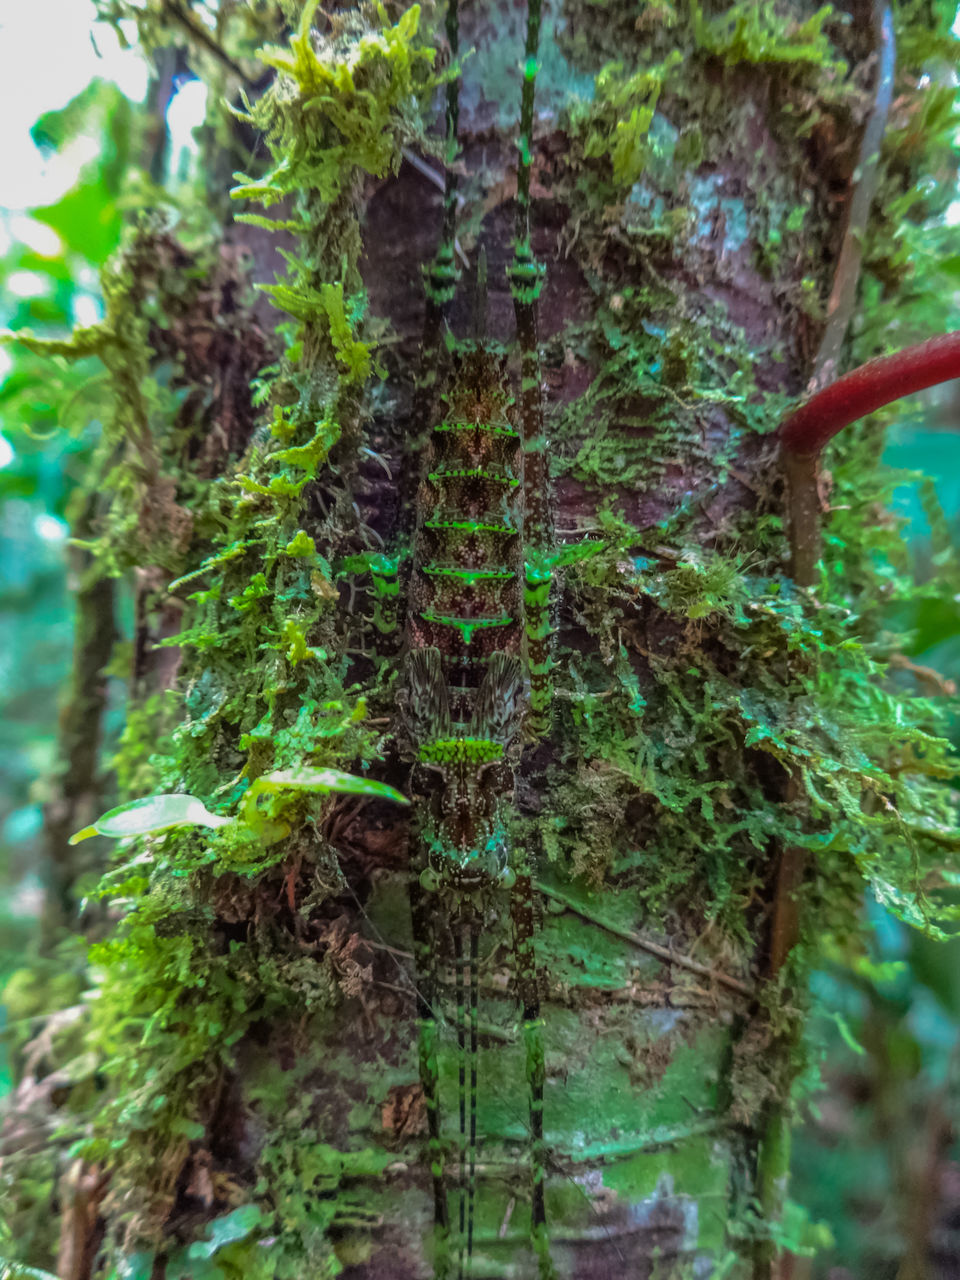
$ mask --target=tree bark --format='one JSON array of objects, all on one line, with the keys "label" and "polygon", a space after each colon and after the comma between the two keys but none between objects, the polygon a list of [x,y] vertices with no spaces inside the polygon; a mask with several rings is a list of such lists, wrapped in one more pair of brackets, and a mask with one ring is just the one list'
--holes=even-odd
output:
[{"label": "tree bark", "polygon": [[[556,545],[596,545],[555,579],[556,672],[552,731],[520,767],[513,833],[533,860],[545,1058],[546,1197],[551,1260],[560,1278],[772,1275],[779,1250],[807,1244],[784,1210],[795,1081],[804,1069],[805,976],[821,934],[853,935],[863,877],[915,896],[903,826],[938,810],[892,729],[860,733],[855,695],[883,687],[851,636],[882,662],[872,503],[883,486],[863,438],[835,455],[833,504],[824,587],[800,589],[790,580],[774,430],[813,372],[846,232],[865,240],[869,270],[894,294],[901,280],[886,220],[849,230],[844,214],[872,161],[859,148],[880,90],[876,14],[860,3],[827,16],[796,0],[772,8],[568,3],[545,6],[534,135],[533,251],[545,268],[540,329]],[[135,300],[173,397],[147,407],[154,457],[118,417],[135,478],[116,501],[144,507],[103,532],[150,583],[131,710],[170,687],[180,700],[150,713],[130,753],[152,771],[155,791],[188,792],[232,816],[248,783],[273,771],[333,766],[409,789],[398,717],[400,645],[375,627],[374,557],[402,553],[428,422],[416,420],[424,304],[420,270],[434,255],[442,214],[442,132],[425,68],[409,51],[442,44],[432,12],[390,44],[401,11],[321,14],[298,31],[259,15],[257,35],[286,50],[238,140],[267,137],[273,165],[253,154],[244,191],[284,211],[271,229],[237,224],[200,254],[142,227],[133,252],[157,270]],[[101,981],[89,1037],[110,1064],[89,1127],[88,1160],[111,1171],[100,1215],[102,1275],[187,1276],[190,1241],[225,1274],[419,1280],[434,1274],[433,1200],[420,1076],[407,813],[383,800],[267,794],[244,832],[177,831],[145,837],[146,865],[113,874],[126,916],[94,955]],[[519,396],[510,285],[524,8],[463,4],[459,171],[461,280],[449,320],[454,338],[469,337],[480,249],[486,251],[488,342],[502,345]],[[481,953],[476,1276],[531,1276],[527,1080],[505,901],[489,918]],[[922,104],[916,32],[933,19],[906,18],[898,127],[881,152],[886,196],[913,185],[927,162],[903,132]],[[282,354],[237,279],[244,250],[258,264],[279,247],[297,255],[272,298],[294,318]],[[252,63],[249,32],[222,18],[225,59],[194,51],[230,97]],[[441,1029],[438,1071],[455,1204],[457,1061],[454,1033]],[[224,1240],[209,1225],[250,1201],[261,1216]],[[178,667],[150,643],[172,637],[184,604]],[[905,695],[896,704],[920,734],[930,713]]]}]

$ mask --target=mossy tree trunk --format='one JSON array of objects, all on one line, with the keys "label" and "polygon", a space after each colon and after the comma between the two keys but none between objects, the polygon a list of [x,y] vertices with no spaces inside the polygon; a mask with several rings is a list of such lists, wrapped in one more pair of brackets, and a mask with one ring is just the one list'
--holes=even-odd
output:
[{"label": "mossy tree trunk", "polygon": [[[800,0],[721,6],[566,2],[545,7],[534,139],[533,250],[546,269],[540,320],[557,545],[595,543],[555,588],[556,686],[552,734],[520,768],[514,836],[534,857],[546,1056],[547,1203],[552,1257],[559,1277],[771,1274],[777,1250],[810,1241],[800,1211],[784,1209],[794,1088],[804,1074],[805,975],[821,944],[853,946],[864,880],[909,919],[930,917],[932,877],[948,826],[943,745],[927,735],[934,709],[884,681],[894,648],[881,612],[903,559],[882,505],[877,437],[852,433],[823,475],[827,567],[812,590],[787,578],[782,485],[772,433],[815,371],[843,243],[864,245],[862,350],[883,349],[891,315],[902,319],[896,346],[936,321],[929,305],[909,319],[920,225],[943,201],[921,178],[949,179],[947,92],[936,76],[951,16],[922,3],[898,11],[897,98],[878,164],[861,142],[885,87],[879,9],[819,10]],[[330,1275],[398,1280],[432,1275],[432,1213],[410,933],[407,811],[387,800],[295,788],[290,771],[328,767],[407,788],[398,735],[399,654],[374,586],[379,555],[403,553],[425,427],[414,412],[423,319],[421,268],[434,254],[441,207],[437,79],[445,62],[438,13],[281,7],[223,11],[215,36],[192,34],[194,63],[234,100],[241,71],[254,104],[244,127],[209,129],[207,175],[224,174],[223,146],[252,146],[239,196],[272,207],[268,220],[225,226],[220,244],[142,223],[109,278],[107,321],[74,341],[101,354],[115,378],[111,446],[126,449],[99,549],[104,568],[139,575],[137,665],[122,756],[123,798],[186,791],[235,823],[150,834],[106,881],[123,917],[92,952],[98,986],[86,1033],[104,1068],[86,1095],[84,1159],[109,1179],[99,1208],[108,1275]],[[513,344],[509,283],[524,9],[469,3],[461,11],[462,60],[459,242],[464,271],[450,329],[467,336],[480,246],[486,250],[489,340]],[[530,1276],[526,1086],[505,912],[485,941],[481,974],[480,1143],[476,1275]],[[286,276],[268,292],[289,321],[283,330],[242,284],[244,252],[263,281],[285,249]],[[880,182],[868,227],[848,225],[858,184]],[[451,1140],[455,1147],[454,1046],[439,1055]],[[166,35],[191,34],[182,14]]]}]

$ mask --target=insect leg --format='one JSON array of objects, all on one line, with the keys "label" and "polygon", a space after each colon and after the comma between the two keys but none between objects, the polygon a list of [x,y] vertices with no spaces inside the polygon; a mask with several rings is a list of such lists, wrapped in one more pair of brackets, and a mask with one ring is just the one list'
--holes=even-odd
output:
[{"label": "insect leg", "polygon": [[526,542],[543,552],[549,550],[550,526],[549,490],[540,379],[537,306],[545,268],[534,259],[530,229],[530,195],[535,86],[542,0],[529,0],[521,108],[514,259],[509,274],[515,312],[518,344],[521,355],[521,391],[520,412],[525,458],[524,494],[526,506]]},{"label": "insect leg", "polygon": [[[478,1078],[478,1008],[479,988],[478,965],[480,926],[476,919],[462,919],[456,935],[455,949],[457,1014],[457,1035],[459,1054],[460,1146],[460,1205],[459,1280],[469,1273],[473,1251],[476,1192],[477,1113]],[[467,1129],[467,1061],[469,1061],[469,1137]],[[467,1006],[469,1006],[469,1054],[467,1050]],[[465,939],[469,949],[465,954]]]},{"label": "insect leg", "polygon": [[428,1148],[434,1200],[435,1244],[435,1280],[445,1280],[449,1272],[449,1209],[445,1180],[439,1096],[439,1072],[437,1046],[438,1031],[436,1014],[437,988],[436,956],[432,926],[430,903],[431,895],[422,888],[415,869],[410,890],[414,948],[418,978],[416,986],[419,1023],[419,1071],[428,1123]]},{"label": "insect leg", "polygon": [[478,1005],[479,983],[478,958],[479,952],[479,927],[475,924],[471,927],[470,940],[470,1108],[468,1198],[467,1223],[467,1256],[472,1258],[476,1191],[477,1115],[478,1093]]},{"label": "insect leg", "polygon": [[540,738],[548,732],[551,700],[551,634],[549,607],[551,580],[552,516],[539,357],[538,306],[544,271],[533,255],[530,227],[530,196],[535,89],[542,0],[529,0],[522,89],[517,186],[517,212],[514,258],[509,272],[521,361],[520,422],[524,456],[524,511],[526,644],[531,687],[526,729],[529,737]]},{"label": "insect leg", "polygon": [[459,1148],[459,1226],[458,1249],[458,1280],[463,1280],[466,1207],[466,1031],[464,956],[462,923],[458,923],[454,928],[456,1011],[456,1031],[458,1051]]},{"label": "insect leg", "polygon": [[511,904],[517,972],[517,992],[523,1012],[523,1031],[529,1099],[531,1143],[531,1242],[538,1261],[539,1280],[554,1280],[556,1274],[550,1255],[545,1203],[545,1148],[543,1118],[545,1071],[543,1031],[535,957],[533,887],[529,868],[524,866],[518,872],[511,894]]}]

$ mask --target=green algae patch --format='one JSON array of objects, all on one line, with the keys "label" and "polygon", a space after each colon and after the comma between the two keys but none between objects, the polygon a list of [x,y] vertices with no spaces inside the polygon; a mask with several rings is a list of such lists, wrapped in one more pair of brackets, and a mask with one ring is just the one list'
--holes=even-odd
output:
[{"label": "green algae patch", "polygon": [[[671,1191],[680,1192],[698,1202],[716,1196],[724,1197],[729,1173],[725,1151],[717,1146],[716,1136],[706,1133],[694,1133],[673,1145],[666,1141],[661,1149],[642,1152],[611,1164],[604,1170],[604,1185],[627,1199],[643,1201],[655,1198],[665,1191],[664,1182],[669,1183]],[[694,1237],[699,1245],[718,1244],[718,1240],[708,1242]]]}]

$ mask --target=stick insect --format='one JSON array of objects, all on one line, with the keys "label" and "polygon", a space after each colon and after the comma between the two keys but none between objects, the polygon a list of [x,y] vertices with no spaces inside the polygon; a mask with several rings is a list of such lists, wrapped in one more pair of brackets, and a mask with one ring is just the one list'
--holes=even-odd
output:
[{"label": "stick insect", "polygon": [[[520,396],[512,395],[503,359],[486,341],[480,318],[473,339],[456,343],[450,371],[443,370],[442,343],[457,285],[457,174],[448,162],[438,249],[426,275],[426,311],[421,376],[414,407],[415,426],[429,437],[416,501],[403,668],[403,732],[415,807],[410,897],[417,968],[420,1079],[426,1108],[435,1229],[435,1275],[468,1275],[474,1255],[477,1184],[481,942],[493,921],[510,916],[516,997],[520,1007],[528,1094],[530,1235],[540,1280],[554,1276],[547,1234],[543,1113],[545,1067],[535,947],[535,914],[529,858],[510,840],[511,814],[523,746],[542,737],[548,727],[550,700],[550,527],[536,311],[543,273],[532,252],[530,229],[531,150],[541,0],[529,0],[523,65],[514,252],[509,274],[520,357]],[[451,1004],[442,972],[451,968],[457,1057],[458,1169],[455,1219],[451,1213],[450,1172],[437,1044]],[[450,162],[456,149],[460,88],[455,74],[447,83],[446,122]],[[449,0],[445,26],[455,70],[459,52],[458,0]],[[385,576],[380,595],[389,596],[391,584]]]}]

